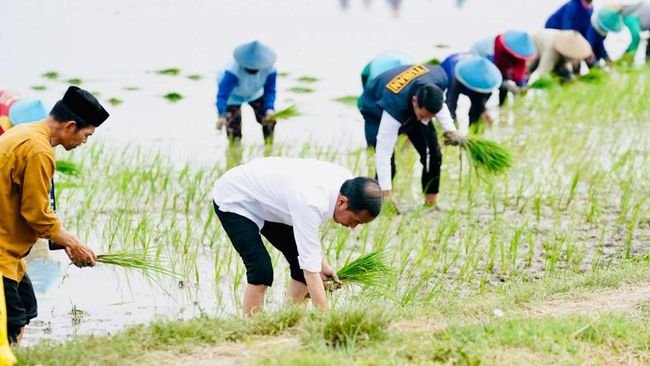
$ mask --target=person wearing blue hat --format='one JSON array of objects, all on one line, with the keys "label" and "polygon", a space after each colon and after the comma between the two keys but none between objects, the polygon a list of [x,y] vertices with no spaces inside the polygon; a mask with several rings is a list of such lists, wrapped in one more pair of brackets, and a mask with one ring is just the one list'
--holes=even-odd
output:
[{"label": "person wearing blue hat", "polygon": [[590,25],[585,36],[593,51],[594,57],[587,62],[588,66],[592,67],[598,64],[599,60],[604,60],[607,65],[611,65],[612,62],[606,49],[604,43],[606,37],[609,32],[619,32],[623,26],[623,19],[620,13],[610,8],[601,8],[592,17]]},{"label": "person wearing blue hat", "polygon": [[69,151],[83,144],[106,119],[110,116],[93,95],[75,86],[70,86],[60,101],[56,103],[45,120],[13,127],[0,137],[0,156],[4,157],[0,162],[0,243],[0,272],[2,272],[7,314],[7,334],[11,343],[19,343],[24,327],[37,315],[37,306],[33,287],[27,273],[24,259],[38,238],[50,239],[53,243],[64,247],[69,259],[79,267],[91,266],[95,264],[96,257],[93,251],[62,227],[61,222],[50,207],[50,190],[55,167],[54,147],[60,145]]},{"label": "person wearing blue hat", "polygon": [[442,157],[432,119],[435,115],[442,125],[446,144],[459,144],[462,138],[457,131],[450,114],[444,102],[444,91],[447,87],[448,80],[444,70],[439,66],[417,64],[399,66],[386,71],[369,83],[360,98],[359,108],[365,122],[365,136],[369,148],[376,150],[375,159],[377,177],[389,210],[396,211],[392,198],[392,179],[395,175],[394,148],[399,134],[406,134],[420,156],[420,161],[423,167],[421,181],[426,205],[431,206],[435,205],[439,188]]},{"label": "person wearing blue hat", "polygon": [[16,125],[36,121],[43,119],[47,116],[47,111],[41,100],[33,99],[23,99],[18,94],[7,91],[0,90],[0,135],[1,135],[10,128]]},{"label": "person wearing blue hat", "polygon": [[593,10],[592,0],[571,0],[562,6],[548,18],[543,28],[565,30],[576,30],[585,37],[590,24]]},{"label": "person wearing blue hat", "polygon": [[496,36],[492,42],[492,54],[489,53],[490,47],[486,44],[490,41],[481,40],[472,46],[472,50],[479,51],[479,56],[486,57],[493,62],[500,71],[503,79],[502,84],[499,89],[499,105],[503,105],[509,91],[516,95],[525,91],[527,86],[527,62],[538,54],[534,42],[528,33],[520,31],[510,30]]},{"label": "person wearing blue hat", "polygon": [[276,53],[269,47],[258,41],[254,41],[237,46],[233,54],[234,58],[218,76],[218,89],[216,97],[216,107],[219,115],[217,126],[219,130],[225,125],[228,137],[232,143],[242,139],[241,126],[241,105],[247,103],[253,108],[257,122],[262,125],[263,135],[266,143],[272,143],[273,135],[276,121],[270,118],[274,112],[274,107],[276,96],[276,85],[277,73],[274,67],[276,59]]},{"label": "person wearing blue hat", "polygon": [[486,123],[491,124],[493,120],[486,110],[486,104],[493,92],[499,88],[503,80],[499,69],[490,61],[487,58],[478,56],[471,53],[458,53],[448,56],[440,65],[445,71],[449,81],[449,85],[446,95],[446,103],[451,114],[452,118],[456,119],[456,112],[458,99],[461,94],[467,96],[470,100],[471,104],[469,112],[469,121],[470,125],[477,124],[482,116]]}]

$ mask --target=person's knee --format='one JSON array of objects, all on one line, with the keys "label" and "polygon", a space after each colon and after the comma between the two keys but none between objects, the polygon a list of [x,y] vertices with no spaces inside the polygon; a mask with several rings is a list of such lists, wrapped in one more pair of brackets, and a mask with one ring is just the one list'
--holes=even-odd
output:
[{"label": "person's knee", "polygon": [[247,283],[254,285],[261,285],[272,286],[273,280],[274,275],[272,266],[269,259],[269,263],[260,264],[253,266],[247,270]]}]

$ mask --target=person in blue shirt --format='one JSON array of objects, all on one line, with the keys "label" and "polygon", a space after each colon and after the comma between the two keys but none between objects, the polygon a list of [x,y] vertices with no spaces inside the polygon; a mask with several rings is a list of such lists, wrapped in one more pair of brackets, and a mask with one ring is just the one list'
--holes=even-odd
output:
[{"label": "person in blue shirt", "polygon": [[456,119],[456,112],[458,99],[461,94],[466,96],[470,99],[471,105],[469,111],[469,120],[470,126],[476,124],[482,117],[486,123],[491,124],[493,120],[486,110],[486,104],[493,92],[499,88],[503,80],[500,70],[490,61],[486,58],[469,53],[458,53],[448,56],[441,64],[449,80],[449,84],[446,95],[446,104],[453,119]]},{"label": "person in blue shirt", "polygon": [[266,143],[272,143],[276,121],[269,117],[274,113],[274,106],[276,95],[276,85],[277,73],[274,67],[276,55],[272,49],[258,41],[253,41],[239,46],[233,51],[234,58],[218,76],[218,89],[216,97],[216,106],[219,115],[217,126],[219,130],[225,125],[229,141],[238,141],[242,139],[241,126],[241,105],[247,103],[253,108],[257,122],[261,124],[264,138]]},{"label": "person in blue shirt", "polygon": [[406,134],[420,156],[420,161],[423,167],[421,181],[426,206],[435,206],[439,188],[442,157],[435,130],[431,120],[435,114],[445,131],[445,144],[458,145],[462,138],[458,133],[444,101],[444,91],[447,87],[448,81],[444,70],[439,66],[417,64],[399,66],[382,73],[369,83],[360,98],[359,108],[365,122],[365,135],[368,147],[376,150],[375,159],[377,177],[385,199],[392,211],[396,210],[392,198],[392,179],[395,175],[394,148],[399,134]]},{"label": "person in blue shirt", "polygon": [[623,19],[620,13],[610,8],[602,8],[593,16],[585,37],[591,46],[594,55],[593,59],[588,61],[587,64],[591,67],[598,63],[600,60],[604,60],[610,66],[612,62],[605,48],[604,41],[609,32],[617,32],[621,30],[623,26]]},{"label": "person in blue shirt", "polygon": [[545,28],[564,30],[576,30],[586,37],[587,31],[589,27],[593,10],[592,0],[570,0],[549,17],[545,24]]}]

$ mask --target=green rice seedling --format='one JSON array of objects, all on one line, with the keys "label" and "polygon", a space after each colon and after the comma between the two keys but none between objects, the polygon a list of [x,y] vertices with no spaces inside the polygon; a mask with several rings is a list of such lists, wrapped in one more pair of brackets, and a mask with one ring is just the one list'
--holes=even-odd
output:
[{"label": "green rice seedling", "polygon": [[432,65],[437,65],[441,64],[441,62],[439,58],[435,57],[424,62],[425,64]]},{"label": "green rice seedling", "polygon": [[440,49],[445,49],[451,47],[447,44],[446,44],[438,43],[440,44],[435,44],[434,47]]},{"label": "green rice seedling", "polygon": [[141,89],[140,87],[134,86],[127,86],[122,88],[124,89],[122,90],[131,91],[137,91]]},{"label": "green rice seedling", "polygon": [[183,96],[180,94],[176,92],[170,92],[162,96],[170,102],[174,103],[179,101],[183,99]]},{"label": "green rice seedling", "polygon": [[350,95],[348,96],[344,96],[337,98],[333,99],[334,101],[347,105],[352,106],[356,106],[359,97],[358,96]]},{"label": "green rice seedling", "polygon": [[203,76],[199,74],[190,74],[192,75],[188,75],[187,78],[194,81],[198,81],[203,79]]},{"label": "green rice seedling", "polygon": [[56,163],[56,169],[57,171],[67,175],[75,176],[79,176],[81,174],[81,170],[79,166],[76,164],[70,161],[62,160],[57,160]]},{"label": "green rice seedling", "polygon": [[[340,268],[337,272],[337,276],[343,285],[347,285],[354,284],[369,287],[381,287],[389,284],[394,270],[388,265],[384,252],[373,251],[356,259]],[[332,281],[327,281],[327,287],[330,291],[337,287]]]},{"label": "green rice seedling", "polygon": [[283,77],[284,78],[290,76],[290,73],[286,72],[279,72],[278,75],[279,77]]},{"label": "green rice seedling", "polygon": [[47,89],[48,88],[44,85],[35,85],[30,87],[32,88],[30,89],[37,91],[43,91]]},{"label": "green rice seedling", "polygon": [[292,87],[287,90],[290,92],[301,94],[310,93],[314,92],[314,89],[306,87],[298,86],[294,87]]},{"label": "green rice seedling", "polygon": [[67,83],[73,85],[81,85],[83,82],[83,80],[79,78],[73,78],[66,80]]},{"label": "green rice seedling", "polygon": [[470,136],[461,144],[461,148],[465,150],[468,156],[471,160],[472,165],[479,174],[484,173],[495,175],[505,173],[512,165],[512,158],[510,150],[495,142],[478,137]]},{"label": "green rice seedling", "polygon": [[115,97],[113,97],[108,100],[108,103],[112,105],[112,106],[116,106],[121,104],[124,102],[120,99]]},{"label": "green rice seedling", "polygon": [[319,79],[315,77],[306,75],[307,76],[302,76],[298,78],[297,77],[297,81],[307,83],[313,83],[318,81]]},{"label": "green rice seedling", "polygon": [[535,89],[542,90],[554,88],[560,85],[557,79],[549,75],[540,78],[534,82],[530,85],[530,89]]},{"label": "green rice seedling", "polygon": [[176,68],[168,68],[166,69],[162,69],[155,72],[161,75],[177,76],[181,73],[180,69]]},{"label": "green rice seedling", "polygon": [[601,83],[608,77],[607,73],[600,68],[591,68],[589,72],[585,74],[578,77],[578,78],[581,82],[590,83]]},{"label": "green rice seedling", "polygon": [[169,276],[175,278],[180,278],[179,274],[151,260],[147,252],[118,251],[110,253],[97,255],[97,262],[100,263],[118,266],[127,269],[138,271],[148,276],[159,275]]},{"label": "green rice seedling", "polygon": [[296,105],[292,105],[288,107],[278,111],[267,117],[268,119],[275,120],[279,120],[292,118],[300,115],[301,114],[297,108]]},{"label": "green rice seedling", "polygon": [[55,71],[49,71],[47,72],[46,72],[41,75],[43,78],[50,79],[54,80],[59,78],[59,73]]}]

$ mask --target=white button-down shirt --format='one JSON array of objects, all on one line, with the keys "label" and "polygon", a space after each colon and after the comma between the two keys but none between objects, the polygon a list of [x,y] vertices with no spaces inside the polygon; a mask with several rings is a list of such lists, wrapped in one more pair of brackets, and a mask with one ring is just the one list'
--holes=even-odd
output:
[{"label": "white button-down shirt", "polygon": [[322,223],[333,217],[335,206],[342,183],[354,177],[349,170],[332,163],[311,159],[300,159],[272,157],[257,159],[228,171],[216,182],[211,195],[221,211],[235,213],[250,219],[261,229],[265,221],[283,223],[292,226],[297,246],[298,258],[301,269],[313,272],[320,272],[322,258],[319,228]]}]

